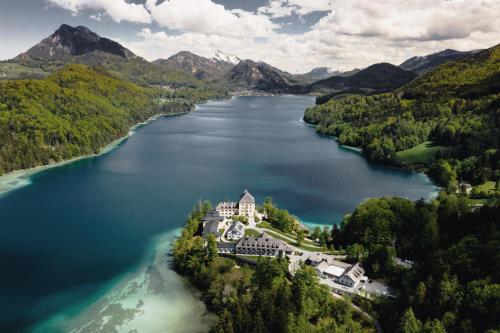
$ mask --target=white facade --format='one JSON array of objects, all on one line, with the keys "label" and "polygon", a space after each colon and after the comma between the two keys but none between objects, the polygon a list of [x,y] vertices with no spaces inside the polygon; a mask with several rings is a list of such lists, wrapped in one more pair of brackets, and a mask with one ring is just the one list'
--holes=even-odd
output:
[{"label": "white facade", "polygon": [[[316,267],[316,269],[320,276],[331,279],[335,283],[340,285],[345,286],[352,288],[356,288],[364,276],[364,270],[359,263],[354,265],[350,265],[345,263],[334,260],[330,262],[325,260],[320,262]],[[316,259],[316,256],[312,256],[312,262]]]},{"label": "white facade", "polygon": [[246,189],[240,197],[239,202],[222,202],[217,205],[215,210],[222,216],[226,218],[229,218],[235,215],[245,216],[248,218],[253,219],[255,214],[255,200],[253,196]]},{"label": "white facade", "polygon": [[237,203],[233,202],[222,202],[217,205],[215,210],[222,216],[226,218],[229,218],[237,214],[238,210],[237,207]]},{"label": "white facade", "polygon": [[245,228],[244,224],[238,221],[232,224],[229,228],[225,236],[228,240],[238,240],[242,238],[244,236]]},{"label": "white facade", "polygon": [[361,280],[364,276],[365,271],[364,270],[360,265],[361,264],[357,263],[349,269],[345,271],[345,273],[337,279],[337,283],[345,285],[351,287],[356,287],[357,285]]},{"label": "white facade", "polygon": [[337,282],[340,284],[345,285],[350,287],[354,287],[355,283],[348,275],[343,275],[337,279]]}]

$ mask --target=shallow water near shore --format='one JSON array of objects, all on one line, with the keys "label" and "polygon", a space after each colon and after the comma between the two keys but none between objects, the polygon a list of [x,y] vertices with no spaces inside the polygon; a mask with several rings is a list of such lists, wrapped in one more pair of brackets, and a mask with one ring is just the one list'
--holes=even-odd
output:
[{"label": "shallow water near shore", "polygon": [[431,196],[437,189],[426,176],[368,163],[358,152],[341,147],[332,139],[319,136],[311,127],[301,121],[305,108],[314,104],[313,98],[300,96],[249,96],[207,103],[197,107],[197,111],[178,117],[163,117],[135,130],[135,134],[115,149],[103,155],[78,161],[32,175],[26,180],[31,183],[0,198],[0,257],[4,268],[0,280],[0,332],[130,332],[202,332],[207,330],[212,318],[184,282],[169,269],[167,253],[173,237],[182,225],[192,206],[200,199],[219,200],[236,200],[243,189],[248,188],[260,203],[267,196],[272,196],[279,206],[287,209],[309,225],[339,223],[343,215],[350,212],[366,198],[387,195],[397,195],[414,199]]},{"label": "shallow water near shore", "polygon": [[85,332],[166,332],[173,331],[181,333],[208,332],[209,327],[214,323],[216,317],[207,311],[205,306],[199,298],[196,291],[187,287],[185,280],[170,269],[171,261],[168,253],[176,236],[180,231],[179,229],[154,237],[144,257],[137,267],[113,280],[92,299],[71,309],[59,313],[31,330],[36,333],[70,332],[74,333]]}]

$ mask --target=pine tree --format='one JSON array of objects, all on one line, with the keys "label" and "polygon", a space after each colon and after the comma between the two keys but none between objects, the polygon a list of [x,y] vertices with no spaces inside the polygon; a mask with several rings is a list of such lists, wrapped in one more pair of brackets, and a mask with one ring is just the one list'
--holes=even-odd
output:
[{"label": "pine tree", "polygon": [[405,311],[405,312],[400,322],[400,332],[403,333],[420,333],[421,331],[422,325],[420,321],[416,318],[413,311],[411,307]]}]

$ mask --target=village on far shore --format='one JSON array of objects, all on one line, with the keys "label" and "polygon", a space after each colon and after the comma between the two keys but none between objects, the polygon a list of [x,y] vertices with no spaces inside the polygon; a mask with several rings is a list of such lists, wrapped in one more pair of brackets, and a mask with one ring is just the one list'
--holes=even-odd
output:
[{"label": "village on far shore", "polygon": [[[208,235],[214,235],[217,241],[217,248],[220,255],[228,256],[249,264],[255,264],[259,256],[276,257],[286,257],[289,261],[289,271],[293,275],[302,264],[313,266],[321,283],[328,286],[335,295],[357,295],[368,298],[375,296],[394,297],[397,291],[381,282],[373,281],[367,277],[360,262],[350,263],[345,261],[347,255],[330,251],[318,246],[316,240],[306,237],[302,242],[297,242],[296,236],[290,233],[286,233],[275,228],[266,221],[268,216],[265,208],[257,207],[255,199],[248,190],[244,190],[237,202],[230,202],[224,201],[217,204],[214,210],[208,212],[201,220],[203,227],[202,236],[206,239]],[[311,235],[309,229],[297,220],[297,227],[306,235]],[[407,261],[399,263],[403,265],[412,265]]]}]

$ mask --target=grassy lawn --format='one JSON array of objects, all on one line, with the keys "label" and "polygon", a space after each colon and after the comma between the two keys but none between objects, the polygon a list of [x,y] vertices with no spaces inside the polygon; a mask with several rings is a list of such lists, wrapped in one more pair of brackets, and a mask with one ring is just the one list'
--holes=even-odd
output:
[{"label": "grassy lawn", "polygon": [[29,78],[36,77],[41,77],[49,75],[51,73],[46,72],[40,68],[36,67],[30,67],[26,66],[16,63],[0,63],[0,79],[15,79],[29,77]]},{"label": "grassy lawn", "polygon": [[485,192],[488,194],[494,193],[495,191],[496,183],[493,181],[486,181],[486,182],[480,185],[476,186],[476,189],[480,192]]},{"label": "grassy lawn", "polygon": [[224,256],[234,258],[234,259],[238,258],[242,258],[253,261],[257,262],[259,257],[259,256],[246,255],[242,255],[238,254],[239,255],[233,254],[227,254]]},{"label": "grassy lawn", "polygon": [[406,150],[400,151],[396,153],[397,158],[403,162],[408,163],[424,163],[428,161],[434,157],[439,151],[445,151],[448,147],[434,145],[432,142],[428,141]]},{"label": "grassy lawn", "polygon": [[[274,227],[267,222],[265,221],[264,221],[258,224],[257,223],[257,227],[264,228],[279,234],[280,235],[288,237],[294,240],[295,241],[296,240],[296,236],[288,233],[286,233]],[[315,246],[319,246],[317,243],[312,240],[306,238],[303,243],[308,245]],[[288,241],[290,240],[285,240]]]},{"label": "grassy lawn", "polygon": [[245,229],[245,231],[244,236],[255,237],[259,236],[260,234],[259,232],[253,229]]},{"label": "grassy lawn", "polygon": [[[290,242],[290,240],[282,236],[282,235],[269,230],[267,233],[271,236],[275,238],[279,239],[289,244],[297,247],[296,243],[294,242]],[[303,249],[303,250],[319,252],[329,252],[324,250],[320,247],[316,246],[311,246],[303,243],[299,248]]]},{"label": "grassy lawn", "polygon": [[243,255],[236,255],[236,257],[239,257],[254,261],[257,261],[259,257],[259,256]]},{"label": "grassy lawn", "polygon": [[480,204],[483,205],[487,204],[489,200],[487,199],[475,199],[469,198],[469,202],[474,205]]}]

